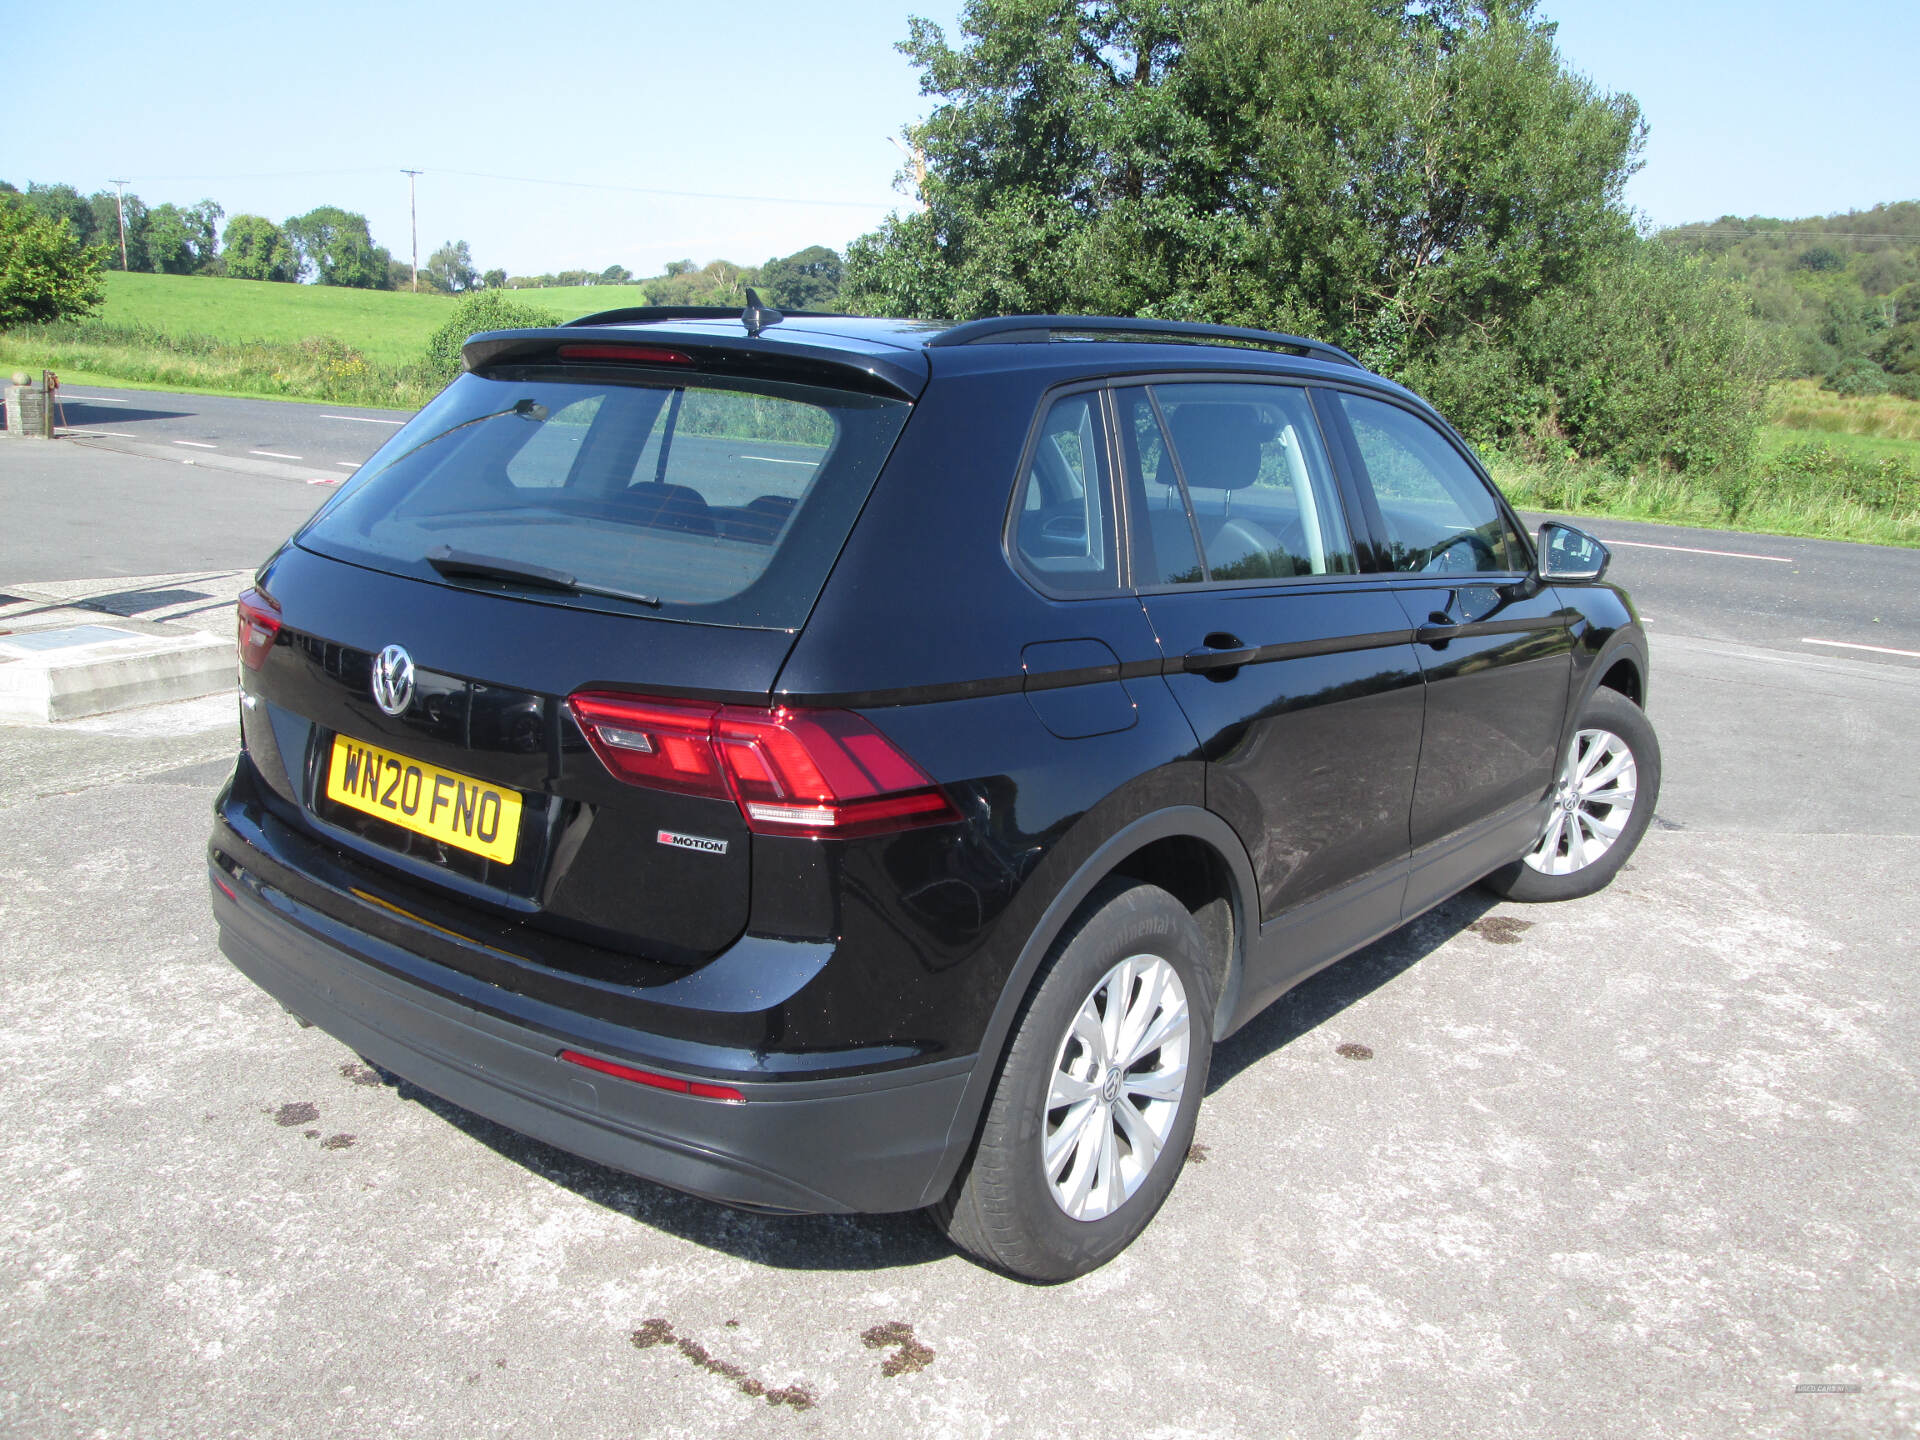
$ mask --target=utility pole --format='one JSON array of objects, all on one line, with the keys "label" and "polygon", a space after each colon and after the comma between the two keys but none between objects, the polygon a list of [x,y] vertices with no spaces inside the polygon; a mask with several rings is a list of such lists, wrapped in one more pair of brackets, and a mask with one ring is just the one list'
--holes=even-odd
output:
[{"label": "utility pole", "polygon": [[129,180],[120,179],[109,181],[116,185],[118,193],[117,204],[120,247],[123,273],[128,269],[124,214],[124,188]]},{"label": "utility pole", "polygon": [[415,198],[415,178],[423,171],[415,169],[405,169],[401,171],[409,177],[409,196],[412,239],[412,292],[418,293],[418,251],[417,228],[417,208]]}]

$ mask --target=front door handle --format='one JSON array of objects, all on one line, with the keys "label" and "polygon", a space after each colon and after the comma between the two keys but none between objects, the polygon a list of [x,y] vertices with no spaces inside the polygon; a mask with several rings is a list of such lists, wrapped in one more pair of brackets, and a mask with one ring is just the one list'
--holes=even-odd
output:
[{"label": "front door handle", "polygon": [[1190,672],[1218,671],[1240,667],[1253,661],[1258,653],[1258,647],[1245,645],[1238,637],[1230,634],[1209,634],[1201,647],[1188,652],[1183,658],[1184,669]]}]

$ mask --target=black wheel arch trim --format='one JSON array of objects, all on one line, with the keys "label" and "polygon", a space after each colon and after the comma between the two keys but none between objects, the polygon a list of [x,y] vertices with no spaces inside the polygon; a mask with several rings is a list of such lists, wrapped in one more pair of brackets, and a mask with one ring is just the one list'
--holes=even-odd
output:
[{"label": "black wheel arch trim", "polygon": [[1251,860],[1239,836],[1223,818],[1201,807],[1181,805],[1158,810],[1122,826],[1095,849],[1056,894],[1025,941],[982,1036],[974,1069],[956,1112],[944,1156],[920,1203],[931,1205],[947,1192],[973,1144],[1020,1010],[1047,955],[1090,896],[1127,856],[1155,841],[1190,838],[1211,848],[1227,868],[1234,933],[1224,977],[1215,1000],[1214,1021],[1217,1028],[1236,1010],[1248,944],[1259,932],[1258,891]]}]

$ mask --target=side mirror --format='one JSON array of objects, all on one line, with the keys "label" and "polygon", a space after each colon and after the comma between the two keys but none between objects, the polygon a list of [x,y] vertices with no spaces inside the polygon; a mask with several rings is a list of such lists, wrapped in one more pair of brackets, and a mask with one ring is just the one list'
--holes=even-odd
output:
[{"label": "side mirror", "polygon": [[1538,534],[1537,573],[1544,582],[1591,582],[1601,580],[1612,557],[1606,546],[1596,538],[1570,525],[1551,521],[1542,524]]}]

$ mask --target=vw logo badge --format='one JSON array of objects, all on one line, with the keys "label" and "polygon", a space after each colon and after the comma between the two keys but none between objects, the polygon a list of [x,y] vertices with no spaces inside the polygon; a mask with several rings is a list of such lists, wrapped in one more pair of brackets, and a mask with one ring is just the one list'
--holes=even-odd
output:
[{"label": "vw logo badge", "polygon": [[414,665],[404,647],[395,644],[387,646],[375,659],[371,677],[371,693],[380,709],[389,716],[400,716],[407,710],[413,697],[414,685]]}]

